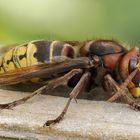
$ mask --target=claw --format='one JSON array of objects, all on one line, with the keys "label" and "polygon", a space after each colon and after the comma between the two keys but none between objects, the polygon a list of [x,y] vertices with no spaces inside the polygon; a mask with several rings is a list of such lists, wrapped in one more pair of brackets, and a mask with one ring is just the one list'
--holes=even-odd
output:
[{"label": "claw", "polygon": [[59,117],[53,120],[50,120],[46,121],[46,122],[43,126],[43,127],[52,125],[60,122],[61,119],[62,121],[62,116],[59,116]]},{"label": "claw", "polygon": [[74,98],[74,99],[77,104],[77,98]]},{"label": "claw", "polygon": [[11,108],[13,107],[8,104],[1,104],[0,107],[1,111],[3,109],[13,109]]},{"label": "claw", "polygon": [[18,105],[19,101],[15,101],[10,103],[4,104],[0,104],[0,108],[1,110],[4,109],[11,109],[12,111],[13,107],[16,107],[14,106]]},{"label": "claw", "polygon": [[44,127],[52,125],[50,124],[55,124],[54,121],[56,120],[50,120],[46,121],[46,123],[42,126]]},{"label": "claw", "polygon": [[134,107],[132,108],[139,111],[140,109],[140,104],[136,103],[134,103],[130,106]]}]

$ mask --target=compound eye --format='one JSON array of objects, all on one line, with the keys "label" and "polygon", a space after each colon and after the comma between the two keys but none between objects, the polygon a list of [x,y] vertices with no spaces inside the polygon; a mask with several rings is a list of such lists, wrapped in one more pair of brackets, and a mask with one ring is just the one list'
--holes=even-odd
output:
[{"label": "compound eye", "polygon": [[128,69],[130,74],[134,69],[135,69],[138,63],[138,58],[136,57],[134,57],[130,59],[129,62]]}]

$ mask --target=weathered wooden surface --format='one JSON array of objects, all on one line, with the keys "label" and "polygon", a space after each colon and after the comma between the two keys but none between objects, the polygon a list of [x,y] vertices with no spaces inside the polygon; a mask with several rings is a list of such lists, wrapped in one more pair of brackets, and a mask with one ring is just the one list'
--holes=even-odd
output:
[{"label": "weathered wooden surface", "polygon": [[[135,111],[131,109],[128,105],[115,103],[108,103],[103,101],[99,101],[85,100],[79,99],[77,103],[73,100],[67,113],[64,119],[58,124],[48,127],[44,128],[42,127],[46,120],[55,118],[61,111],[63,107],[67,100],[66,98],[62,97],[46,95],[39,95],[21,105],[16,107],[12,110],[1,110],[0,115],[0,136],[3,137],[30,139],[37,139],[41,140],[46,139],[58,139],[56,140],[63,139],[99,139],[110,140],[115,139],[119,140],[126,139],[140,139],[140,112]],[[0,90],[0,103],[4,103],[18,99],[31,93],[23,93],[12,91]],[[66,90],[60,88],[53,91],[55,95],[56,94]]]}]

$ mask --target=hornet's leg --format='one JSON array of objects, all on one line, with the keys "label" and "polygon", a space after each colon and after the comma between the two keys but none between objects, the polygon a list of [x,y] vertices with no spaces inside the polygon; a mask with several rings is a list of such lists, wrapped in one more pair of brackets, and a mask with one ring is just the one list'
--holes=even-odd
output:
[{"label": "hornet's leg", "polygon": [[119,86],[110,75],[106,75],[105,78],[105,80],[107,80],[109,84],[113,89],[115,93],[112,97],[108,99],[109,102],[113,102],[114,101],[120,97],[123,96],[128,104],[134,108],[135,109],[136,109],[140,110],[140,105],[139,105],[131,98],[127,95],[127,89],[126,91],[127,86],[131,81],[136,74],[138,70],[139,69],[135,69],[127,78],[123,83]]},{"label": "hornet's leg", "polygon": [[42,87],[35,91],[31,94],[27,96],[22,98],[22,99],[17,100],[10,103],[4,104],[0,104],[0,109],[10,109],[25,102],[36,95],[41,94],[44,90],[53,89],[61,85],[67,81],[76,74],[82,72],[82,70],[80,69],[74,69],[72,70],[63,76],[61,77],[59,77],[55,79],[49,81]]},{"label": "hornet's leg", "polygon": [[70,96],[63,110],[59,116],[55,119],[46,121],[47,122],[43,125],[46,126],[51,126],[49,125],[54,124],[60,122],[63,118],[67,111],[71,101],[73,98],[77,98],[76,97],[82,90],[84,88],[90,77],[90,73],[88,72],[87,72],[83,74],[80,80],[74,88],[70,94]]}]

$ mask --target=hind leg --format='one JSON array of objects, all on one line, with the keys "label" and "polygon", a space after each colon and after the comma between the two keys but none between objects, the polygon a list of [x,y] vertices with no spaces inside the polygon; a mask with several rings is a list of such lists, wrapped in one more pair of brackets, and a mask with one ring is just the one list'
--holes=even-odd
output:
[{"label": "hind leg", "polygon": [[53,89],[61,85],[67,81],[76,74],[79,73],[83,72],[82,71],[81,69],[74,69],[72,70],[63,76],[61,77],[59,77],[55,79],[49,81],[42,87],[35,91],[31,94],[27,96],[22,98],[22,99],[17,100],[10,103],[2,104],[0,104],[0,109],[10,109],[16,106],[26,102],[26,101],[30,99],[36,95],[41,94],[44,90],[48,90]]}]

